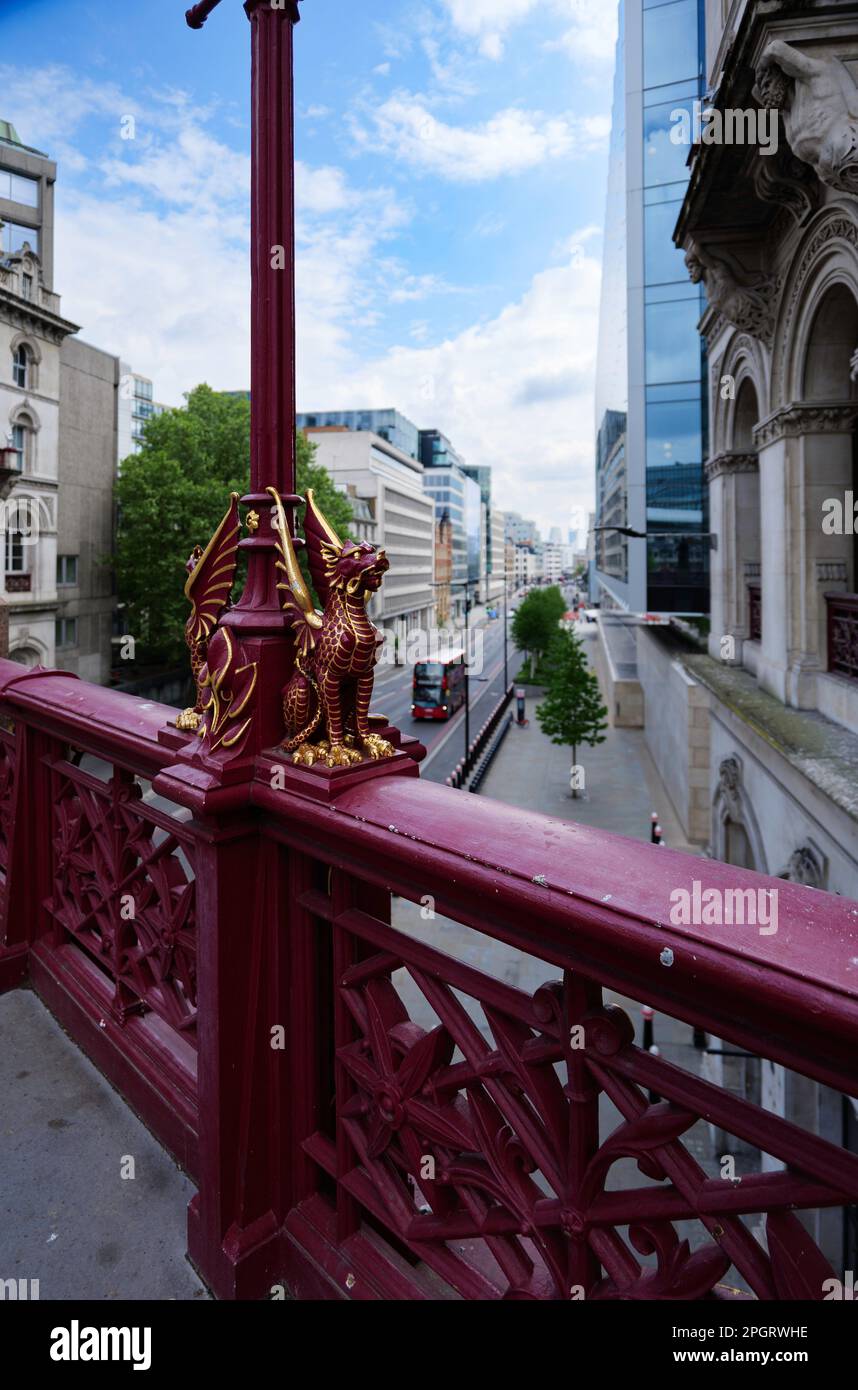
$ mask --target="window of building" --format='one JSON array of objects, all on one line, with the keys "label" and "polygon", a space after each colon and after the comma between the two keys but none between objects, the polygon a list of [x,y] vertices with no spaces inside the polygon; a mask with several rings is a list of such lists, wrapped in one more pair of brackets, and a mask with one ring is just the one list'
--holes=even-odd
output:
[{"label": "window of building", "polygon": [[22,279],[22,297],[28,300],[32,300],[33,296],[33,277],[28,274],[23,274]]},{"label": "window of building", "polygon": [[671,135],[676,131],[678,123],[673,114],[684,109],[688,114],[690,127],[692,127],[693,109],[693,96],[645,108],[644,113],[644,180],[646,187],[680,181],[684,187],[687,177],[686,164],[690,150],[689,146]]},{"label": "window of building", "polygon": [[644,87],[650,88],[694,78],[700,71],[700,47],[698,33],[698,0],[673,0],[673,3],[662,4],[646,9],[644,16]]},{"label": "window of building", "polygon": [[699,300],[689,301],[671,301],[647,306],[645,313],[646,351],[646,380],[652,384],[688,380],[694,369],[701,367],[702,341],[696,328],[701,314]]},{"label": "window of building", "polygon": [[66,647],[72,647],[77,645],[77,618],[57,618],[55,626],[55,643],[57,648]]},{"label": "window of building", "polygon": [[78,581],[78,555],[59,555],[57,559],[57,586],[77,585]]},{"label": "window of building", "polygon": [[0,169],[0,198],[4,198],[32,208],[37,208],[39,204],[39,180],[22,175],[6,169]]},{"label": "window of building", "polygon": [[27,389],[29,384],[31,358],[30,353],[26,345],[20,344],[13,354],[13,382],[19,389]]},{"label": "window of building", "polygon": [[24,572],[24,554],[23,539],[20,532],[7,530],[5,534],[5,574],[19,574]]},{"label": "window of building", "polygon": [[4,221],[3,225],[0,229],[0,248],[7,254],[11,254],[21,251],[26,241],[34,252],[39,253],[39,229],[8,221]]},{"label": "window of building", "polygon": [[33,431],[32,422],[28,416],[20,414],[11,431],[11,446],[17,458],[13,465],[19,472],[23,473],[29,471],[31,463],[31,446]]},{"label": "window of building", "polygon": [[687,282],[687,271],[684,259],[685,252],[673,244],[673,233],[679,214],[682,202],[667,202],[645,207],[645,272],[648,285],[677,281],[682,283],[684,287]]}]

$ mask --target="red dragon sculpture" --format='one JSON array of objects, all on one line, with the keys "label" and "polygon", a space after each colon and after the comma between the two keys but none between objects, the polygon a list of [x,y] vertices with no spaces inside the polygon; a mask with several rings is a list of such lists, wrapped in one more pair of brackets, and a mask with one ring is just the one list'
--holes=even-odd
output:
[{"label": "red dragon sculpture", "polygon": [[367,617],[366,599],[380,588],[389,564],[384,552],[369,543],[341,542],[308,489],[304,519],[304,535],[312,582],[325,610],[319,614],[299,566],[280,497],[274,488],[267,489],[276,501],[271,521],[277,537],[278,567],[286,577],[278,587],[285,592],[283,607],[296,639],[296,670],[283,690],[283,711],[287,737],[282,746],[296,763],[310,766],[323,759],[329,768],[360,762],[366,756],[376,759],[394,755],[394,747],[370,729],[375,717],[369,715],[378,652],[384,638]]}]

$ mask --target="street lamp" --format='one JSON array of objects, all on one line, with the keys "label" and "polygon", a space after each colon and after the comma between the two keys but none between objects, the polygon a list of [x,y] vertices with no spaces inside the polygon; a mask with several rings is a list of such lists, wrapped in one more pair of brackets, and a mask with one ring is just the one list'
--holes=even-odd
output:
[{"label": "street lamp", "polygon": [[612,532],[632,539],[673,538],[684,538],[709,539],[709,548],[714,551],[718,549],[718,533],[695,531],[654,531],[642,532],[628,526],[593,526],[593,532]]},{"label": "street lamp", "polygon": [[[250,776],[254,754],[279,742],[282,732],[281,692],[293,670],[294,643],[284,624],[278,580],[275,534],[269,523],[273,503],[272,488],[281,496],[290,531],[294,531],[293,513],[301,500],[295,493],[295,371],[293,30],[300,17],[297,0],[274,4],[269,0],[245,0],[243,7],[251,28],[251,420],[250,487],[241,504],[259,517],[259,525],[240,540],[239,549],[248,559],[244,591],[219,624],[239,650],[248,669],[255,668],[254,716],[247,737],[233,755],[243,775]],[[201,0],[186,10],[187,25],[199,31],[222,0]],[[271,255],[275,247],[283,251],[282,267]]]}]

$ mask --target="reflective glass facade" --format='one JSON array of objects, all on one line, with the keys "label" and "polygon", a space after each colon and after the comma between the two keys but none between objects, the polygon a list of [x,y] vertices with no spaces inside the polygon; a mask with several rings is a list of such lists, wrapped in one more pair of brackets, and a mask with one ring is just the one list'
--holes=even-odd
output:
[{"label": "reflective glass facade", "polygon": [[[470,577],[470,537],[473,527],[473,500],[476,493],[477,507],[477,527],[479,526],[479,488],[472,480],[467,478],[457,464],[451,462],[445,466],[427,467],[423,475],[423,489],[433,499],[436,524],[446,515],[451,522],[453,559],[452,578],[454,583],[453,602],[458,606],[464,602],[464,586]],[[479,532],[477,528],[477,543],[479,545]]]},{"label": "reflective glass facade", "polygon": [[682,251],[675,247],[672,236],[686,188],[689,146],[671,141],[678,108],[690,109],[694,100],[703,95],[705,29],[703,0],[643,0],[642,29],[643,237],[644,443],[643,454],[646,482],[647,605],[648,610],[696,613],[708,611],[708,540],[701,535],[708,527],[703,461],[706,455],[705,362],[697,326],[705,305],[703,290],[690,283]]},{"label": "reflective glass facade", "polygon": [[[596,493],[600,524],[611,524],[621,505],[617,493],[625,486],[628,525],[647,534],[647,541],[630,539],[623,560],[602,568],[608,540],[597,552],[597,589],[593,597],[631,610],[705,614],[708,610],[708,524],[703,461],[706,455],[705,364],[698,323],[706,305],[702,288],[690,283],[682,252],[674,245],[673,234],[687,185],[689,147],[670,139],[683,109],[693,114],[693,102],[703,95],[705,26],[703,0],[621,0],[607,196],[596,405]],[[605,431],[620,413],[627,413],[623,484],[614,459],[609,480]],[[610,504],[611,520],[600,514]]]}]

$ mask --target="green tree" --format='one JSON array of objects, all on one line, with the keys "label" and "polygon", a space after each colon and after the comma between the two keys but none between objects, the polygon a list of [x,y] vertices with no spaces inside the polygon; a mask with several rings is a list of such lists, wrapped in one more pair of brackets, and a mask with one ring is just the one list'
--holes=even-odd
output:
[{"label": "green tree", "polygon": [[[196,544],[206,545],[225,513],[230,491],[246,492],[249,484],[250,406],[246,398],[226,395],[201,384],[186,396],[186,407],[169,410],[147,422],[142,450],[123,461],[116,489],[118,515],[116,549],[113,559],[125,631],[136,638],[138,660],[145,664],[171,664],[182,659],[185,651],[183,631],[189,608],[184,593],[187,559]],[[302,433],[297,436],[297,491],[303,495],[311,486],[334,528],[344,535],[353,515],[347,497],[336,489],[326,470],[314,461],[315,448]],[[235,584],[239,593],[243,566]]]},{"label": "green tree", "polygon": [[541,588],[533,589],[521,603],[514,616],[512,631],[513,641],[518,649],[527,653],[534,653],[538,659],[545,656],[558,629],[558,624],[566,611],[566,604],[560,589],[553,586],[546,589]]},{"label": "green tree", "polygon": [[[577,766],[577,748],[584,743],[592,747],[605,741],[608,710],[602,702],[597,676],[588,668],[583,644],[574,633],[559,630],[552,642],[548,658],[549,675],[546,695],[536,712],[542,731],[551,737],[553,743],[572,748],[573,767]],[[573,777],[572,794],[576,798],[579,790]]]}]

